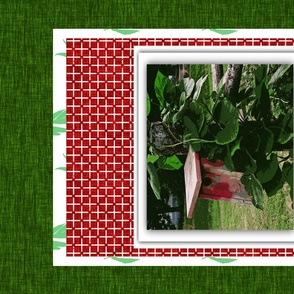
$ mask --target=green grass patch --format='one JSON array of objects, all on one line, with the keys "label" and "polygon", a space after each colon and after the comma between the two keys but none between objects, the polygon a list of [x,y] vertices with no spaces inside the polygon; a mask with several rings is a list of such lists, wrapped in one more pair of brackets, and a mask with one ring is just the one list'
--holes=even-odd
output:
[{"label": "green grass patch", "polygon": [[285,184],[283,188],[274,196],[270,198],[265,197],[265,201],[264,210],[262,211],[252,206],[243,205],[221,201],[216,201],[201,199],[197,201],[194,214],[192,219],[188,219],[185,217],[183,229],[206,230],[293,230],[293,211],[291,207],[292,202],[290,196],[289,186]]}]

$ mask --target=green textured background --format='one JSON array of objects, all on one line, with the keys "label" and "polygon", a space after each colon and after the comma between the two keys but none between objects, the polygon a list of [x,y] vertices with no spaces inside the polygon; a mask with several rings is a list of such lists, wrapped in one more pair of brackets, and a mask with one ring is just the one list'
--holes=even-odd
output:
[{"label": "green textured background", "polygon": [[289,1],[235,1],[219,3],[214,0],[182,1],[148,1],[132,3],[132,1],[67,1],[67,6],[61,1],[28,1],[2,0],[0,6],[1,79],[0,136],[1,149],[0,154],[0,202],[1,212],[0,235],[1,240],[0,255],[0,293],[170,293],[266,293],[291,293],[293,267],[271,267],[266,268],[252,267],[156,267],[152,268],[124,267],[52,267],[52,38],[53,28],[276,28],[293,28],[293,7]]}]

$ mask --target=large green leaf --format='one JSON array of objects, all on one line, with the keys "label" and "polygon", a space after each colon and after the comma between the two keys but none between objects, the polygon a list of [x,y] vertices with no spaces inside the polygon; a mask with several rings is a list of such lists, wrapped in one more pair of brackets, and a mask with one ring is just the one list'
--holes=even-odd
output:
[{"label": "large green leaf", "polygon": [[256,177],[252,174],[250,175],[243,175],[241,179],[241,183],[243,184],[246,191],[252,198],[252,201],[253,205],[259,209],[263,210],[264,200],[264,198],[263,189],[261,184]]},{"label": "large green leaf", "polygon": [[148,92],[147,95],[147,117],[150,113],[151,109],[151,103],[150,98]]},{"label": "large green leaf", "polygon": [[187,108],[187,104],[185,101],[183,105],[181,105],[181,106],[177,113],[175,113],[172,119],[173,124],[174,124],[183,117],[183,114],[186,108]]},{"label": "large green leaf", "polygon": [[262,118],[266,118],[270,117],[271,111],[270,113],[271,104],[269,94],[267,89],[264,83],[262,81],[262,83],[258,85],[255,89],[256,98],[252,111],[252,115],[258,120]]},{"label": "large green leaf", "polygon": [[[184,115],[183,122],[184,124],[187,129],[187,130],[185,133],[186,140],[187,139],[195,139],[199,138],[199,137],[196,125],[193,122],[189,117],[185,116]],[[200,151],[201,147],[200,143],[199,142],[195,142],[191,141],[189,143],[192,148],[194,152],[196,152]]]},{"label": "large green leaf", "polygon": [[151,162],[147,163],[147,170],[149,175],[148,180],[153,191],[158,200],[162,199],[161,198],[161,194],[160,196],[161,190],[160,183],[157,171],[155,167]]},{"label": "large green leaf", "polygon": [[260,136],[261,141],[259,147],[259,151],[262,153],[266,154],[272,151],[274,140],[274,135],[267,127],[263,128],[261,133]]},{"label": "large green leaf", "polygon": [[200,103],[197,102],[199,101],[194,101],[189,104],[189,107],[193,114],[193,120],[195,123],[197,130],[197,131],[199,134],[204,126],[205,117],[204,110]]},{"label": "large green leaf", "polygon": [[176,155],[172,155],[172,156],[166,158],[162,160],[158,161],[158,165],[160,169],[169,170],[176,170],[180,169],[183,165],[182,163]]},{"label": "large green leaf", "polygon": [[249,175],[256,172],[257,167],[256,162],[251,156],[249,152],[245,149],[245,150],[238,149],[234,154],[232,157],[234,165],[236,171],[243,172],[245,176],[246,175]]},{"label": "large green leaf", "polygon": [[223,125],[224,126],[222,130],[216,135],[216,143],[222,145],[228,144],[229,143],[235,140],[238,134],[239,128],[239,123],[238,118],[239,110],[235,107],[233,105],[227,98],[224,98],[223,100],[219,102],[215,109],[214,113],[214,117],[215,121]]},{"label": "large green leaf", "polygon": [[66,238],[66,225],[64,224],[60,224],[62,225],[59,225],[53,228],[53,238]]},{"label": "large green leaf", "polygon": [[275,154],[271,154],[270,158],[268,161],[265,156],[260,156],[257,160],[257,170],[256,175],[261,184],[265,183],[271,180],[275,175],[277,171],[278,167],[278,162],[277,155]]},{"label": "large green leaf", "polygon": [[269,181],[263,184],[262,185],[266,192],[269,198],[270,197],[276,195],[277,192],[282,188],[285,181],[285,180],[282,175],[281,169],[278,167],[276,172],[273,178]]},{"label": "large green leaf", "polygon": [[196,83],[196,88],[195,92],[193,96],[193,101],[197,101],[200,96],[202,87],[208,76],[208,75],[205,76],[200,78]]},{"label": "large green leaf", "polygon": [[159,155],[152,155],[148,154],[147,157],[147,162],[153,163],[157,161],[159,159]]},{"label": "large green leaf", "polygon": [[166,102],[171,103],[176,93],[176,89],[174,85],[171,80],[164,75],[159,71],[158,71],[155,79],[154,86],[155,91],[157,99],[159,100],[161,109],[164,107],[165,100]]},{"label": "large green leaf", "polygon": [[260,65],[255,71],[254,73],[255,77],[255,85],[258,86],[262,81],[263,83],[263,81],[267,74],[268,69],[268,65]]},{"label": "large green leaf", "polygon": [[184,87],[186,95],[186,99],[187,98],[192,94],[195,84],[195,83],[194,79],[187,77],[189,78],[183,78]]},{"label": "large green leaf", "polygon": [[282,64],[276,71],[271,78],[268,84],[268,86],[272,85],[273,84],[284,75],[287,70],[293,65],[290,64]]},{"label": "large green leaf", "polygon": [[283,174],[284,180],[285,178],[291,188],[293,188],[293,164],[292,164],[289,162],[285,162],[283,166],[282,172]]},{"label": "large green leaf", "polygon": [[58,111],[53,114],[53,123],[56,124],[66,124],[66,110],[64,109],[59,111]]}]

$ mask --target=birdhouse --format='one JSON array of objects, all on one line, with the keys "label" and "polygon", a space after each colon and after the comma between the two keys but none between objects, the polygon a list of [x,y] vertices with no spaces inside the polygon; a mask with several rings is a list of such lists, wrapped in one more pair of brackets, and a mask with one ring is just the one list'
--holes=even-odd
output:
[{"label": "birdhouse", "polygon": [[230,172],[225,166],[224,162],[220,161],[212,162],[204,158],[200,158],[199,154],[194,152],[189,147],[189,150],[184,167],[185,183],[186,196],[187,214],[187,218],[192,218],[197,200],[199,198],[207,199],[210,200],[223,201],[248,205],[252,205],[251,197],[247,194],[243,185],[241,182],[242,173],[238,172]]}]

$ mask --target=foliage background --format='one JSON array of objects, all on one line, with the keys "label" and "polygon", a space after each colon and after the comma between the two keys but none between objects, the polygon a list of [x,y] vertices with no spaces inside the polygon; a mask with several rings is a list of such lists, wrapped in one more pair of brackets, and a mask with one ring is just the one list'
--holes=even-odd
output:
[{"label": "foliage background", "polygon": [[1,179],[0,192],[1,213],[0,232],[1,243],[0,252],[0,270],[1,276],[0,293],[160,293],[210,293],[212,288],[214,293],[249,292],[260,292],[267,284],[267,293],[291,293],[293,268],[225,267],[199,267],[187,268],[183,267],[129,268],[115,267],[111,268],[91,267],[53,268],[52,263],[52,97],[52,42],[53,28],[250,28],[292,28],[294,7],[283,1],[235,1],[229,3],[203,0],[197,1],[137,1],[133,4],[131,0],[88,1],[49,1],[2,0],[0,6],[1,16],[0,20],[1,28],[0,46],[1,73],[0,86],[1,91],[0,126],[1,133],[0,172]]}]

